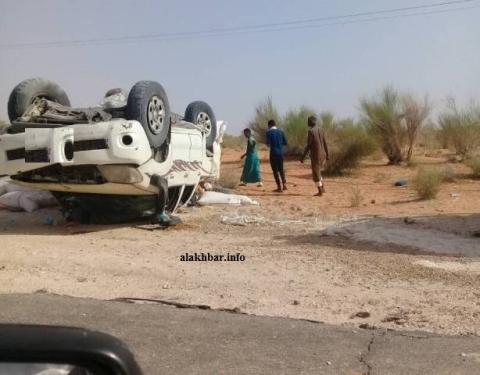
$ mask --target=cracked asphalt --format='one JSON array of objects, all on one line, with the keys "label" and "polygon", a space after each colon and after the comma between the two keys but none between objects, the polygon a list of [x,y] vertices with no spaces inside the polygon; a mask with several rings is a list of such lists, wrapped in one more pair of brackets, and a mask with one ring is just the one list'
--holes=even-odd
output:
[{"label": "cracked asphalt", "polygon": [[134,353],[145,374],[350,374],[480,374],[480,336],[449,336],[429,334],[418,332],[409,333],[392,331],[348,328],[301,320],[257,316],[212,310],[184,305],[178,307],[160,304],[108,301],[43,294],[12,294],[0,296],[0,322],[76,326],[109,333],[125,341]]}]

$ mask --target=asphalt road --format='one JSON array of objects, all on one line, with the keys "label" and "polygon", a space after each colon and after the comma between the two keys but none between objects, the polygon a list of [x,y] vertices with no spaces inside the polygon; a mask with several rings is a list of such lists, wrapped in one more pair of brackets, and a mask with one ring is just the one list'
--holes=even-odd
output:
[{"label": "asphalt road", "polygon": [[480,337],[468,336],[440,336],[416,332],[412,333],[347,328],[306,321],[281,318],[260,317],[228,312],[166,306],[162,304],[139,304],[76,298],[44,294],[24,295],[0,295],[0,322],[62,325],[82,327],[109,333],[125,341],[134,353],[145,374],[415,374],[480,374]]}]

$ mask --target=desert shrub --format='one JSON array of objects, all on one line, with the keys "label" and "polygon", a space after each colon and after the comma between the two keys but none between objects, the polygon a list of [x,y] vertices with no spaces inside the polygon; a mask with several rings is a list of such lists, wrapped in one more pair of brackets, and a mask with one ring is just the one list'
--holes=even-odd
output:
[{"label": "desert shrub", "polygon": [[237,150],[245,148],[245,144],[246,142],[245,137],[241,135],[237,136],[226,134],[225,134],[223,138],[222,146],[225,148]]},{"label": "desert shrub", "polygon": [[440,126],[440,137],[445,146],[449,148],[453,148],[457,154],[464,158],[468,158],[480,145],[480,106],[472,104],[468,108],[458,109],[453,99],[451,99],[449,103],[447,111],[443,112],[439,116],[438,122]]},{"label": "desert shrub", "polygon": [[349,119],[342,120],[336,120],[332,112],[328,111],[321,111],[318,116],[318,124],[324,132],[327,139],[333,139],[336,131],[339,126],[343,126],[345,122],[354,121]]},{"label": "desert shrub", "polygon": [[268,128],[267,124],[270,119],[276,120],[277,126],[282,127],[280,115],[274,105],[271,97],[267,97],[264,101],[258,104],[255,109],[255,114],[253,119],[249,122],[248,127],[253,131],[257,141],[261,143],[266,143],[266,132]]},{"label": "desert shrub", "polygon": [[480,157],[476,156],[478,157],[473,157],[465,161],[465,165],[466,165],[472,170],[473,176],[473,177],[478,178],[480,178]]},{"label": "desert shrub", "polygon": [[287,153],[291,155],[301,155],[303,152],[306,145],[308,129],[307,124],[307,118],[315,112],[307,107],[302,106],[298,109],[291,110],[287,113],[282,122],[283,126],[288,142]]},{"label": "desert shrub", "polygon": [[367,125],[369,130],[377,139],[390,164],[398,164],[405,160],[409,160],[412,154],[415,141],[418,134],[419,130],[425,121],[430,111],[430,106],[427,99],[421,102],[410,95],[400,95],[396,90],[391,87],[386,87],[377,97],[361,99],[360,106],[362,113],[362,119]]},{"label": "desert shrub", "polygon": [[350,198],[350,207],[354,208],[359,207],[362,203],[364,199],[364,198],[359,188],[357,187],[356,187],[352,190]]},{"label": "desert shrub", "polygon": [[338,175],[347,174],[359,166],[361,159],[371,154],[375,151],[377,146],[375,142],[367,133],[363,126],[348,124],[338,126],[329,143],[329,160],[325,169],[325,173],[331,175]]},{"label": "desert shrub", "polygon": [[405,158],[406,162],[410,162],[412,157],[414,147],[418,134],[427,118],[431,110],[431,106],[427,97],[422,101],[417,100],[413,95],[403,95],[402,102],[403,120],[405,124],[407,137],[407,146]]},{"label": "desert shrub", "polygon": [[218,183],[223,187],[230,189],[234,189],[238,186],[239,182],[240,176],[231,171],[225,170],[227,171],[222,171],[218,180]]},{"label": "desert shrub", "polygon": [[443,178],[441,171],[434,169],[420,169],[417,174],[412,180],[412,185],[417,194],[420,199],[431,199],[435,198],[439,191]]}]

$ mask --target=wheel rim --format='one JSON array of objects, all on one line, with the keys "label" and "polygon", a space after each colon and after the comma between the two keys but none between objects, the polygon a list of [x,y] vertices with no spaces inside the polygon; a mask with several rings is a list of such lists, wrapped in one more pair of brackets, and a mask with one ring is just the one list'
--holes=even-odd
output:
[{"label": "wheel rim", "polygon": [[209,136],[212,130],[212,123],[210,117],[207,113],[203,112],[200,112],[197,116],[197,124],[203,126],[204,130],[208,137],[208,134]]},{"label": "wheel rim", "polygon": [[152,96],[148,104],[147,119],[149,128],[153,134],[157,134],[161,133],[165,120],[165,108],[163,100],[156,96]]}]

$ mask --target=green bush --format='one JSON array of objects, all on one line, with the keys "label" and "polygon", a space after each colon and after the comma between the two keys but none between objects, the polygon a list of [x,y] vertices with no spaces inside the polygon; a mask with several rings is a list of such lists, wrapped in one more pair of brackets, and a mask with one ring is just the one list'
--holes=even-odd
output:
[{"label": "green bush", "polygon": [[364,127],[360,125],[347,124],[338,126],[331,138],[329,142],[329,159],[324,172],[329,175],[341,175],[350,173],[354,169],[358,167],[362,158],[372,154],[376,150],[377,146],[374,140],[367,133]]},{"label": "green bush", "polygon": [[473,173],[473,177],[478,178],[480,178],[480,157],[474,157],[465,161],[465,165],[466,165],[471,169]]},{"label": "green bush", "polygon": [[435,198],[439,191],[443,178],[441,171],[434,169],[420,169],[417,174],[412,180],[412,185],[417,194],[420,199],[431,199]]},{"label": "green bush", "polygon": [[268,129],[268,121],[272,119],[276,121],[278,127],[282,127],[281,119],[279,113],[274,105],[271,97],[267,97],[264,101],[258,104],[255,109],[255,114],[253,119],[249,122],[248,126],[253,132],[257,141],[261,143],[266,143],[266,132]]},{"label": "green bush", "polygon": [[314,111],[306,107],[300,107],[299,109],[295,109],[288,112],[282,122],[283,122],[284,131],[288,141],[287,153],[290,155],[302,155],[306,145],[308,132],[307,121],[308,117],[314,113]]},{"label": "green bush", "polygon": [[480,105],[472,105],[466,108],[460,109],[456,107],[455,102],[451,99],[447,110],[440,115],[438,120],[440,127],[440,137],[444,146],[454,149],[457,154],[464,158],[468,158],[480,145]]}]

